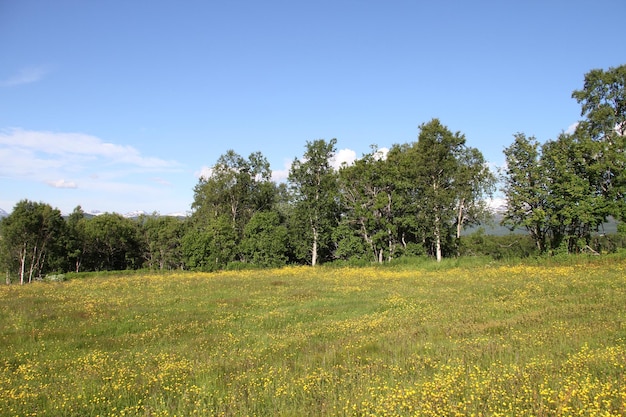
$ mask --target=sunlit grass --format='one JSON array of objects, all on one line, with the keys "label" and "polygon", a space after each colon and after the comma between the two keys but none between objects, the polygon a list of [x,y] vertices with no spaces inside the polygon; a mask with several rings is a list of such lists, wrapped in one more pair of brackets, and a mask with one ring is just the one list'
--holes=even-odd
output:
[{"label": "sunlit grass", "polygon": [[0,415],[13,416],[187,416],[192,415],[253,416],[392,416],[397,415],[618,416],[626,414],[626,260],[601,258],[553,264],[481,265],[449,264],[443,267],[411,268],[321,268],[291,267],[277,270],[198,273],[113,275],[97,276],[63,282],[0,287]]}]

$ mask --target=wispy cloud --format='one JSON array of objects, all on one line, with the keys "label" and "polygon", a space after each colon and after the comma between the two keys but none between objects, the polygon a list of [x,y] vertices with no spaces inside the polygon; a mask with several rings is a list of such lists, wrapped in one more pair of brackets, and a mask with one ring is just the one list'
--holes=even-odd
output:
[{"label": "wispy cloud", "polygon": [[18,73],[10,77],[0,81],[0,87],[10,87],[33,83],[37,82],[44,78],[50,71],[48,67],[31,67],[21,69]]},{"label": "wispy cloud", "polygon": [[61,180],[54,181],[50,181],[46,182],[52,187],[57,188],[64,188],[73,189],[78,188],[77,184],[73,181],[67,181],[64,179],[59,179]]},{"label": "wispy cloud", "polygon": [[159,177],[154,177],[156,178],[152,178],[152,181],[158,184],[165,186],[172,186],[172,183],[169,181]]},{"label": "wispy cloud", "polygon": [[126,177],[133,174],[169,171],[179,168],[177,162],[144,155],[134,147],[105,142],[97,137],[80,133],[65,133],[38,131],[30,131],[18,129],[0,130],[0,177],[33,180],[42,182],[56,188],[77,188],[79,183],[95,186],[98,180]]}]

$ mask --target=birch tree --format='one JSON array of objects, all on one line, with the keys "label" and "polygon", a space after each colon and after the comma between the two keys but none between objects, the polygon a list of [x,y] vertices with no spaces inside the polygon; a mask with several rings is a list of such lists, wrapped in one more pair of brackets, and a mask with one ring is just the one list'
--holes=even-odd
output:
[{"label": "birch tree", "polygon": [[339,201],[337,181],[337,174],[332,166],[330,161],[336,150],[336,138],[327,142],[322,139],[306,143],[306,151],[301,159],[295,159],[291,166],[288,179],[294,202],[294,213],[295,219],[306,233],[299,239],[309,246],[309,258],[311,265],[315,266],[319,262],[321,251],[330,249],[332,229],[338,224],[339,210]]},{"label": "birch tree", "polygon": [[53,208],[48,204],[22,200],[16,204],[11,214],[2,220],[1,227],[1,232],[4,250],[7,252],[5,256],[9,265],[17,266],[17,274],[19,278],[20,284],[29,283],[35,278],[39,278],[45,273],[50,262],[50,257],[55,258],[58,240],[64,233],[64,221],[59,210]]}]

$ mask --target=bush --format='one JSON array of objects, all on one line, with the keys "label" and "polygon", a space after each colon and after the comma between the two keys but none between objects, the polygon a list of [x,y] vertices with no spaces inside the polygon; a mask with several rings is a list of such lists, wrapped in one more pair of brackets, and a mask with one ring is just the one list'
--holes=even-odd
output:
[{"label": "bush", "polygon": [[44,281],[49,282],[62,282],[66,281],[66,277],[65,274],[49,274],[45,276]]}]

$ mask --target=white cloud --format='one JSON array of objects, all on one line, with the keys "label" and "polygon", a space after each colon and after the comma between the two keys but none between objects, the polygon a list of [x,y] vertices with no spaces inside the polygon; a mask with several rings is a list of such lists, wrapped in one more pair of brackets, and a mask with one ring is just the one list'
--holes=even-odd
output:
[{"label": "white cloud", "polygon": [[387,159],[387,155],[389,151],[389,149],[385,147],[381,148],[380,148],[375,152],[374,153],[373,158],[376,160],[385,160]]},{"label": "white cloud", "polygon": [[[44,183],[56,188],[77,188],[80,181],[82,188],[95,189],[98,184],[114,178],[121,178],[141,173],[171,171],[178,167],[178,163],[157,158],[142,155],[138,150],[131,146],[108,143],[94,136],[78,133],[63,133],[39,131],[30,131],[19,129],[0,130],[0,177],[29,180]],[[63,178],[74,178],[71,182]]]},{"label": "white cloud", "polygon": [[506,210],[507,205],[507,201],[506,198],[502,197],[492,197],[494,198],[487,199],[486,202],[488,207],[493,211],[501,212],[502,211]]},{"label": "white cloud", "polygon": [[212,167],[202,166],[200,170],[195,173],[195,175],[198,179],[202,179],[206,180],[210,178],[211,177],[213,172],[213,168]]},{"label": "white cloud", "polygon": [[172,183],[169,181],[159,177],[154,177],[156,178],[152,178],[152,181],[158,184],[165,186],[172,186]]},{"label": "white cloud", "polygon": [[11,87],[20,85],[33,83],[41,80],[49,71],[46,67],[34,67],[32,68],[25,68],[21,70],[16,74],[6,79],[0,81],[0,87]]},{"label": "white cloud", "polygon": [[331,164],[335,169],[339,169],[344,163],[349,166],[353,164],[356,159],[356,151],[346,148],[338,151],[331,159]]},{"label": "white cloud", "polygon": [[67,181],[63,179],[59,179],[61,180],[54,181],[50,181],[46,182],[52,187],[57,188],[64,188],[73,189],[78,188],[77,184],[75,182],[71,181]]},{"label": "white cloud", "polygon": [[142,156],[138,150],[130,146],[120,145],[104,142],[97,137],[80,133],[61,133],[41,131],[27,131],[19,129],[11,129],[0,133],[0,146],[4,145],[21,150],[58,156],[67,156],[93,158],[103,158],[112,163],[128,164],[146,168],[165,168],[175,166],[176,163],[158,158]]},{"label": "white cloud", "polygon": [[[344,163],[349,166],[353,164],[356,159],[356,151],[347,148],[338,151],[331,157],[330,164],[334,169],[338,170]],[[290,169],[293,163],[293,159],[287,159],[284,163],[283,169],[273,170],[272,173],[272,180],[275,182],[280,182],[284,181],[288,178]],[[301,161],[304,162],[307,160],[303,158]]]},{"label": "white cloud", "polygon": [[290,169],[292,165],[293,161],[292,159],[286,159],[283,165],[283,169],[277,170],[272,170],[272,174],[271,177],[274,182],[282,182],[288,179]]},{"label": "white cloud", "polygon": [[579,122],[575,122],[569,126],[565,132],[567,134],[573,134],[576,130],[576,129],[579,124]]}]

